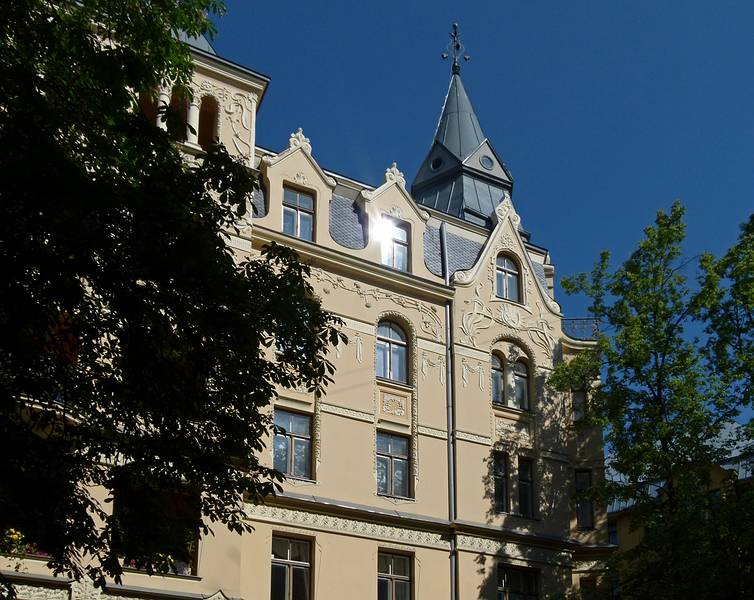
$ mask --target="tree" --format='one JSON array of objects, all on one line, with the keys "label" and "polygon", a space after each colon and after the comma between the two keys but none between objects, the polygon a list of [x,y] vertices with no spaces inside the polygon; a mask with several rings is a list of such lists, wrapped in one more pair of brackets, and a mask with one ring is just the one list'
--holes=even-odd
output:
[{"label": "tree", "polygon": [[[595,498],[631,500],[632,526],[646,531],[642,541],[636,549],[615,555],[610,566],[620,577],[622,598],[727,598],[738,597],[750,583],[742,579],[747,555],[730,536],[731,554],[721,560],[720,527],[729,511],[720,511],[708,491],[709,470],[724,459],[729,451],[720,434],[738,413],[739,403],[730,390],[730,370],[713,361],[699,337],[709,323],[706,316],[722,299],[717,277],[701,275],[695,284],[685,275],[696,262],[705,267],[716,264],[711,257],[685,258],[681,246],[685,236],[682,206],[675,204],[669,214],[659,212],[653,226],[645,228],[645,236],[631,256],[618,268],[610,270],[608,253],[603,253],[593,272],[563,281],[568,293],[584,293],[591,298],[590,312],[601,323],[595,349],[557,366],[549,383],[558,390],[586,390],[586,425],[603,425],[612,476],[589,492]],[[720,501],[733,501],[737,494],[725,493]],[[727,575],[727,579],[716,577],[715,569]],[[751,510],[739,517],[750,518]]]},{"label": "tree", "polygon": [[[19,547],[47,553],[53,571],[103,584],[106,575],[119,580],[124,560],[151,573],[168,571],[186,552],[187,536],[208,534],[211,522],[239,532],[250,529],[243,517],[243,497],[256,503],[275,490],[280,474],[260,464],[257,457],[271,424],[265,410],[279,387],[303,386],[320,395],[334,370],[327,358],[328,347],[341,339],[336,318],[322,309],[307,280],[309,271],[290,250],[272,245],[258,259],[238,261],[225,242],[246,211],[255,180],[246,167],[234,161],[219,144],[197,165],[186,164],[166,133],[150,124],[138,109],[138,97],[168,82],[185,85],[192,71],[189,51],[177,38],[179,31],[194,36],[213,32],[209,16],[223,13],[218,0],[19,0],[6,4],[0,26],[0,259],[0,521],[0,551]],[[120,496],[113,511],[97,500],[96,489]],[[153,507],[158,513],[134,516],[128,498]],[[163,105],[161,117],[174,124],[176,116]],[[178,535],[162,535],[166,517]]]}]

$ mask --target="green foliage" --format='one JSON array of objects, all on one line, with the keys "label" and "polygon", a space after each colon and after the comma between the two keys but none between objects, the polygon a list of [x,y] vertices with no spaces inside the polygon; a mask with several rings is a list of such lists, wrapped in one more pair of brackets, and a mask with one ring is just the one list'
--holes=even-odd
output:
[{"label": "green foliage", "polygon": [[[96,498],[111,495],[124,479],[168,493],[196,497],[203,518],[200,533],[206,535],[212,522],[238,532],[250,529],[243,517],[242,497],[257,502],[274,491],[281,476],[257,462],[271,420],[264,413],[278,387],[304,386],[320,395],[334,370],[327,358],[328,347],[339,340],[338,320],[321,308],[307,279],[310,272],[289,249],[273,245],[257,260],[238,262],[226,243],[226,232],[237,227],[256,182],[251,174],[219,145],[209,150],[200,166],[188,166],[165,132],[149,124],[138,109],[138,96],[169,80],[184,85],[190,76],[190,52],[175,38],[179,31],[196,36],[212,31],[207,15],[223,11],[217,0],[86,0],[68,1],[18,0],[5,5],[0,32],[0,265],[0,531],[14,530],[50,556],[49,565],[56,572],[102,584],[107,575],[119,579],[128,511],[109,511]],[[130,559],[152,571],[165,571],[171,563],[155,544],[129,546]],[[274,341],[288,350],[274,356],[269,350]],[[177,117],[161,107],[169,123]]]},{"label": "green foliage", "polygon": [[[711,353],[697,337],[710,323],[706,315],[715,314],[722,322],[733,312],[745,312],[752,295],[729,295],[718,285],[721,273],[732,278],[745,271],[743,279],[751,283],[751,270],[740,269],[736,260],[717,262],[707,255],[697,258],[709,274],[692,283],[685,274],[697,260],[684,258],[681,247],[685,234],[682,207],[677,202],[669,214],[659,212],[653,226],[645,228],[645,236],[629,259],[611,271],[608,252],[603,254],[591,275],[580,275],[563,283],[568,293],[584,293],[592,299],[590,311],[602,324],[595,348],[556,368],[549,383],[558,390],[587,390],[587,423],[603,425],[613,477],[592,489],[590,495],[603,501],[613,499],[631,500],[632,527],[651,532],[634,551],[618,554],[611,565],[622,577],[622,597],[630,598],[740,597],[719,595],[708,581],[713,564],[700,565],[700,557],[710,561],[714,556],[709,485],[710,470],[731,451],[720,435],[738,413],[741,398],[731,390],[732,365],[741,366],[740,346],[732,346],[733,329],[717,327],[713,347],[718,361],[710,360]],[[740,495],[731,493],[721,499],[729,513]],[[751,589],[742,576],[729,582],[733,589]],[[732,547],[735,556],[751,556],[749,549]],[[751,245],[730,254],[742,253],[751,260]],[[727,568],[743,565],[737,558]],[[710,534],[706,540],[700,539],[700,532]]]}]

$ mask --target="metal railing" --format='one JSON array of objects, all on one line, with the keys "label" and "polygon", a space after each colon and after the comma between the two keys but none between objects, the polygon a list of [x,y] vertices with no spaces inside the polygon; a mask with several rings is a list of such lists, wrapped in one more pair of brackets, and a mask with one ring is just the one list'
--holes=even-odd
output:
[{"label": "metal railing", "polygon": [[595,340],[599,330],[599,320],[595,318],[562,318],[562,330],[569,338],[580,340]]}]

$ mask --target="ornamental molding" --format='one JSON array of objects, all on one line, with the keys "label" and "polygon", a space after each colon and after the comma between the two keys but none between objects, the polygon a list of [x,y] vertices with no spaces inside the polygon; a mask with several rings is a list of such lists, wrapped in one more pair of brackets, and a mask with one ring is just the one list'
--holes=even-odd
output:
[{"label": "ornamental molding", "polygon": [[466,432],[462,431],[456,431],[455,436],[458,439],[471,442],[489,446],[492,445],[493,441],[491,437]]},{"label": "ornamental molding", "polygon": [[401,417],[406,417],[406,397],[383,392],[381,400],[381,413]]},{"label": "ornamental molding", "polygon": [[527,562],[540,562],[570,567],[572,562],[571,554],[568,552],[552,550],[511,543],[500,540],[470,535],[458,534],[457,541],[459,549],[490,554]]},{"label": "ornamental molding", "polygon": [[478,375],[478,385],[480,390],[484,391],[484,385],[485,373],[483,363],[477,363],[474,367],[463,356],[461,360],[462,364],[461,369],[462,382],[464,389],[468,384],[468,377],[470,373],[474,373]]},{"label": "ornamental molding", "polygon": [[[49,587],[13,584],[18,600],[69,600],[70,595],[69,588]],[[80,596],[78,598],[84,598]]]},{"label": "ornamental molding", "polygon": [[511,421],[501,417],[496,417],[494,425],[495,436],[498,442],[507,443],[514,443],[521,446],[531,447],[532,443],[532,438],[530,428],[528,423]]},{"label": "ornamental molding", "polygon": [[444,430],[420,425],[418,428],[418,433],[421,435],[447,440],[447,432]]},{"label": "ornamental molding", "polygon": [[573,564],[573,571],[579,572],[584,571],[598,571],[605,570],[606,566],[603,561],[593,560],[589,561],[575,561]]},{"label": "ornamental molding", "polygon": [[[311,142],[303,133],[302,129],[298,128],[295,132],[291,133],[289,137],[288,148],[276,155],[267,155],[262,158],[262,164],[268,167],[276,165],[284,161],[289,157],[296,153],[301,153],[307,160],[323,183],[331,189],[335,188],[337,184],[334,178],[326,174],[313,157]],[[305,173],[298,171],[293,177],[294,183],[311,185]]]},{"label": "ornamental molding", "polygon": [[375,423],[375,418],[373,414],[367,412],[326,403],[320,403],[320,410],[325,413],[332,414],[371,423]]},{"label": "ornamental molding", "polygon": [[246,514],[247,518],[310,529],[334,531],[371,539],[377,538],[417,546],[445,549],[449,549],[449,542],[443,539],[442,534],[425,531],[379,524],[371,522],[273,506],[246,504]]},{"label": "ornamental molding", "polygon": [[[342,290],[354,293],[364,301],[365,308],[370,308],[379,302],[387,300],[402,308],[417,311],[419,315],[421,331],[438,341],[441,340],[440,333],[443,327],[435,306],[395,293],[377,288],[364,286],[356,282],[350,282],[339,276],[333,275],[328,272],[318,268],[311,268],[311,276],[322,284],[322,290],[325,295],[337,290]],[[399,313],[394,313],[399,314],[400,320],[407,321],[406,316]]]},{"label": "ornamental molding", "polygon": [[[406,188],[406,180],[404,175],[398,168],[395,162],[385,170],[384,181],[378,188],[371,190],[365,189],[360,192],[357,201],[368,214],[374,212],[366,208],[371,205],[388,190],[396,187],[399,193],[413,210],[420,220],[426,223],[430,217],[429,213],[418,206]],[[394,214],[392,216],[403,219],[402,212],[399,207],[394,206],[388,210],[395,210],[397,207],[401,216]]]}]

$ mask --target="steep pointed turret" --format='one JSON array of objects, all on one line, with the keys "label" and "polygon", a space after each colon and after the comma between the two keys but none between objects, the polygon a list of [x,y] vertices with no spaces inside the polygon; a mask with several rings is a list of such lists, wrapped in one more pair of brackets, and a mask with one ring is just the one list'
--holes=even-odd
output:
[{"label": "steep pointed turret", "polygon": [[[492,227],[495,208],[503,198],[504,190],[511,191],[512,179],[504,164],[499,158],[484,134],[461,79],[459,58],[463,52],[456,23],[454,24],[449,49],[453,56],[452,73],[449,88],[430,150],[422,164],[411,186],[412,194],[418,203],[478,225]],[[445,59],[450,54],[442,54]]]}]

